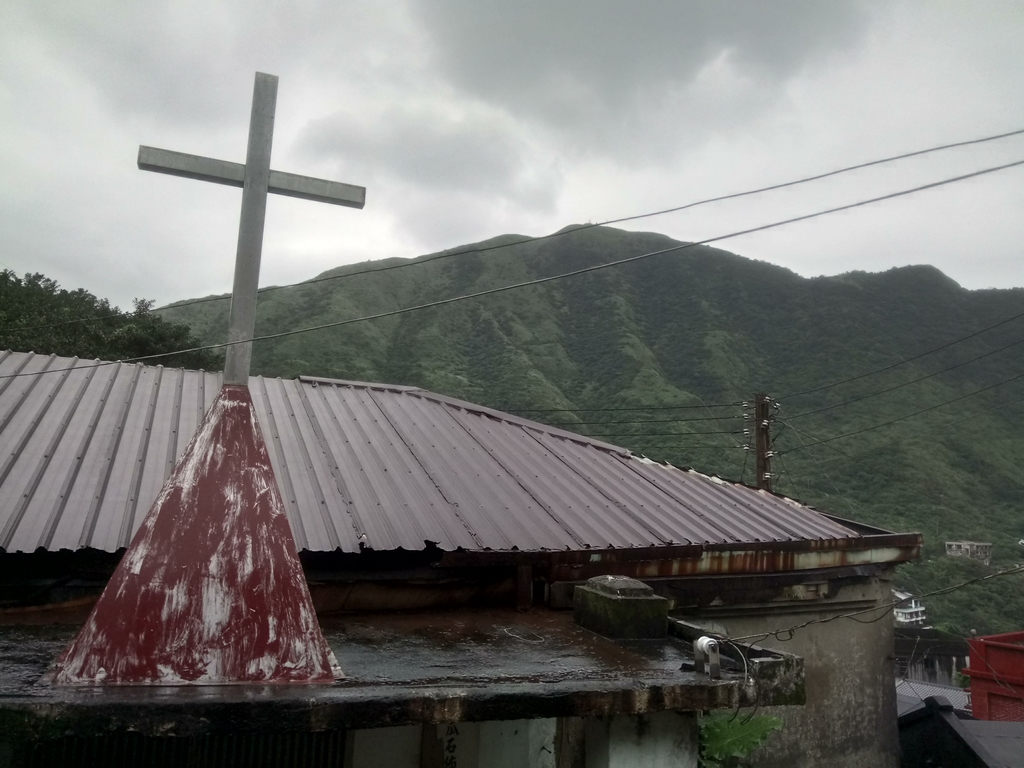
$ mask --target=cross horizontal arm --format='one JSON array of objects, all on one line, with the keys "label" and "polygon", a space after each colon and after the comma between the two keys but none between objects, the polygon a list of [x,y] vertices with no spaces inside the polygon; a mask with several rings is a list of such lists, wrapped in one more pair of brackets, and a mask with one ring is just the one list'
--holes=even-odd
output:
[{"label": "cross horizontal arm", "polygon": [[[139,146],[138,168],[145,170],[243,188],[246,165],[146,146]],[[361,209],[365,203],[365,188],[342,183],[271,170],[268,189],[270,193]]]}]

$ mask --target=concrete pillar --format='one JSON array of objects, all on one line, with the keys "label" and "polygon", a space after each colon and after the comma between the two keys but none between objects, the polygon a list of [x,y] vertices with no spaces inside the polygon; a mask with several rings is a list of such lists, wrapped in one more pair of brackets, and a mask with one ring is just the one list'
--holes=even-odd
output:
[{"label": "concrete pillar", "polygon": [[[813,621],[823,621],[792,633],[757,641],[759,645],[791,653],[804,658],[806,705],[802,707],[762,707],[757,712],[782,718],[784,726],[751,755],[751,762],[762,768],[892,768],[900,766],[893,659],[893,622],[889,612],[891,580],[867,578],[827,586],[827,598],[775,603],[767,602],[756,608],[717,608],[713,617],[686,617],[716,632],[734,637],[763,634]],[[877,613],[860,613],[852,620],[835,617],[867,609],[873,604],[880,606]]]},{"label": "concrete pillar", "polygon": [[586,768],[695,768],[698,764],[699,744],[696,714],[690,713],[660,712],[641,716],[616,715],[605,719],[590,718],[586,722]]},{"label": "concrete pillar", "polygon": [[345,768],[420,768],[421,726],[413,725],[357,730],[351,730],[346,733],[346,743]]}]

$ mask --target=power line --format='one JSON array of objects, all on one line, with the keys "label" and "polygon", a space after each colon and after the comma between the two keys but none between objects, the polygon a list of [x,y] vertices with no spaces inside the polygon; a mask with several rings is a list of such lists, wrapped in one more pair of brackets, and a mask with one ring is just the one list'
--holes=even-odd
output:
[{"label": "power line", "polygon": [[[497,244],[490,246],[445,252],[411,262],[366,269],[339,275],[316,278],[296,285],[306,285],[333,279],[394,270],[455,256],[486,252],[550,239],[598,227],[644,219],[681,211],[707,204],[745,197],[798,185],[874,166],[949,149],[978,144],[1024,134],[1024,128],[1010,132],[913,151],[850,166],[827,172],[737,193],[726,194],[652,212],[611,219],[579,226],[572,229],[535,237],[529,237],[510,243]],[[262,290],[269,291],[291,286],[272,286]],[[210,297],[198,301],[217,300]],[[222,300],[229,297],[216,297]]]},{"label": "power line", "polygon": [[[810,620],[787,628],[738,637],[723,636],[731,642],[760,641],[772,637],[781,642],[787,642],[793,639],[796,631],[813,625],[829,623],[841,619],[849,619],[864,623],[874,623],[888,616],[894,607],[912,598],[906,598],[843,614]],[[1024,573],[1024,565],[1014,566],[982,576],[973,578],[957,584],[915,596],[920,599],[951,593],[978,583],[1000,577]],[[882,610],[881,616],[865,621],[861,621],[855,617]]]},{"label": "power line", "polygon": [[665,406],[645,406],[601,408],[523,408],[501,407],[497,409],[511,413],[545,413],[568,412],[588,412],[639,411],[652,411],[732,407],[742,406],[743,402],[735,401],[728,403],[689,405]]},{"label": "power line", "polygon": [[799,418],[824,412],[855,403],[897,390],[910,385],[926,380],[963,366],[969,364],[1024,343],[1024,339],[1020,339],[1006,345],[961,362],[955,364],[936,372],[924,375],[906,382],[891,387],[849,400],[810,411],[805,412],[788,417],[790,421]]},{"label": "power line", "polygon": [[835,382],[810,389],[788,394],[777,399],[782,400],[802,396],[819,392],[884,372],[917,360],[980,335],[1018,319],[1024,317],[1024,311],[964,336],[950,341],[914,356],[889,365]]},{"label": "power line", "polygon": [[[838,496],[845,502],[856,518],[858,514],[847,495],[842,492],[822,465],[842,459],[853,459],[868,453],[874,453],[876,449],[850,454],[843,451],[830,444],[827,447],[841,455],[834,458],[821,461],[816,458],[813,453],[809,454],[818,466],[819,472],[825,476]],[[939,507],[951,510],[945,503],[945,494],[937,493],[926,487],[916,489],[915,493],[927,495],[936,500]],[[874,467],[872,471],[898,483],[903,483],[904,479],[891,472],[879,467]],[[818,440],[813,435],[794,426],[790,425],[797,435],[803,435],[813,440]],[[939,425],[933,428],[941,428],[973,417],[974,415]],[[903,439],[909,439],[922,433],[917,434],[889,442],[898,442]],[[878,447],[883,447],[889,443],[886,443]]]},{"label": "power line", "polygon": [[[1022,165],[1024,160],[1019,160],[912,188],[811,213],[710,238],[695,242],[682,244],[567,272],[508,285],[365,316],[243,339],[154,354],[98,364],[105,365],[121,362],[137,362],[191,352],[223,348],[237,344],[269,340],[394,316],[447,305],[467,300],[547,283],[641,260],[741,236],[773,229],[783,226],[896,198]],[[18,373],[0,376],[0,379],[35,374]],[[53,372],[71,369],[52,369]]]},{"label": "power line", "polygon": [[[831,459],[826,459],[821,463],[830,463],[842,459],[854,459],[878,452],[895,444],[916,438],[933,431],[957,425],[963,422],[976,419],[979,415],[992,411],[999,410],[1024,401],[1024,396],[993,406],[988,407],[956,419],[921,429],[912,434],[888,440],[864,450],[852,453],[845,452],[831,444],[825,444],[828,448],[840,455]],[[800,430],[795,425],[790,425],[794,431],[799,432],[817,441],[814,437],[805,430]]]},{"label": "power line", "polygon": [[[809,454],[818,466],[819,470],[829,482],[836,493],[847,505],[855,517],[857,513],[848,497],[841,492],[836,484],[827,471],[823,469],[821,462],[813,453]],[[800,441],[802,446],[807,447],[803,437],[804,435],[813,440],[817,439],[793,425],[788,424]],[[830,445],[829,447],[835,450],[839,450]],[[780,462],[782,461],[782,457],[780,453]],[[783,422],[784,426],[788,422]]]},{"label": "power line", "polygon": [[[270,286],[257,290],[258,294],[288,288],[306,286],[326,281],[400,269],[456,256],[475,254],[548,240],[598,227],[638,220],[678,212],[707,204],[745,197],[799,185],[866,168],[945,150],[984,143],[1024,134],[1024,128],[1009,132],[912,151],[845,167],[831,171],[741,192],[712,197],[674,207],[587,224],[542,236],[528,237],[512,242],[467,249],[447,251],[405,262],[315,278],[299,283],[280,286]],[[32,330],[78,323],[87,323],[118,316],[114,314],[106,316],[77,319],[42,325],[0,329],[0,333],[15,330]],[[170,305],[163,309],[175,309],[209,302],[229,300],[230,295],[219,295],[190,300]]]},{"label": "power line", "polygon": [[126,320],[135,320],[150,314],[149,310],[141,314],[134,311],[119,311],[110,314],[75,318],[65,321],[27,326],[11,326],[0,329],[0,333],[45,329],[77,324],[87,325],[102,321],[119,319]]},{"label": "power line", "polygon": [[743,430],[717,430],[715,431],[681,432],[630,433],[578,433],[584,436],[593,438],[608,437],[630,437],[634,438],[665,437],[692,437],[708,435],[730,435],[743,434]]},{"label": "power line", "polygon": [[[845,494],[839,489],[835,482],[822,466],[823,463],[828,463],[828,460],[820,461],[813,452],[809,454],[818,466],[818,470],[829,482],[838,497],[844,501],[855,518],[859,515],[854,509],[848,495],[849,491]],[[802,447],[806,447],[807,445],[801,436],[805,436],[809,439],[814,440],[818,440],[815,436],[794,426],[790,425],[795,433],[801,441]],[[846,457],[850,455],[830,444],[827,447]],[[893,480],[899,481],[900,480],[890,473],[879,470],[880,473]],[[837,457],[833,460],[837,460],[841,457]],[[829,495],[825,492],[826,497]]]},{"label": "power line", "polygon": [[788,453],[818,444],[825,444],[837,440],[842,439],[887,426],[892,424],[959,401],[990,390],[1019,379],[1024,378],[1024,372],[1007,379],[946,401],[890,420],[870,427],[866,427],[855,431],[831,437],[803,446],[792,448],[782,453]]},{"label": "power line", "polygon": [[800,493],[796,483],[795,476],[789,471],[784,462],[781,455],[778,455],[779,461],[783,471],[793,488],[794,493],[794,497]]},{"label": "power line", "polygon": [[713,421],[740,420],[744,418],[743,416],[731,416],[715,417],[698,417],[675,419],[622,420],[581,421],[573,422],[557,422],[559,421],[543,422],[550,426],[573,426],[596,425],[625,424],[666,424],[696,422]]}]

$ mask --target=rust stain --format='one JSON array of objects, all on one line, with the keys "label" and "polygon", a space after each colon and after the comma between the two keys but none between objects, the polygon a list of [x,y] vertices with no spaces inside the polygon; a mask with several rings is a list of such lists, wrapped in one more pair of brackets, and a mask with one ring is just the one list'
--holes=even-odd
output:
[{"label": "rust stain", "polygon": [[225,386],[161,491],[82,630],[57,661],[52,677],[57,684],[179,684],[332,682],[330,651],[319,628],[261,431],[246,386]]},{"label": "rust stain", "polygon": [[628,575],[637,578],[678,577],[702,575],[780,573],[871,564],[908,562],[919,557],[922,540],[920,533],[858,536],[844,539],[738,543],[730,545],[686,545],[596,550],[572,550],[537,552],[447,552],[442,555],[441,567],[502,566],[529,564],[544,572],[549,581],[576,580],[602,574]]}]

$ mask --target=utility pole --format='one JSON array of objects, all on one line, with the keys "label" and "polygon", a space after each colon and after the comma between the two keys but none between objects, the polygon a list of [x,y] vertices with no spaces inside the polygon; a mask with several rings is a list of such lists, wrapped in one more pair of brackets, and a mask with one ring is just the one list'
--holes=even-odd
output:
[{"label": "utility pole", "polygon": [[756,488],[772,491],[771,457],[772,455],[771,444],[770,425],[772,421],[771,404],[771,398],[762,392],[754,395],[754,418],[753,445],[756,461]]}]

